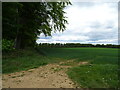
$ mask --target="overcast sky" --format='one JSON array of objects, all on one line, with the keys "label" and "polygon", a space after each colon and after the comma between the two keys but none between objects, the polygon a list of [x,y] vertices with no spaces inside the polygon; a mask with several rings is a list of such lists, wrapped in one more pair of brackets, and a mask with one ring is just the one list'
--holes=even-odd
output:
[{"label": "overcast sky", "polygon": [[72,2],[72,5],[67,7],[65,10],[66,12],[67,19],[69,23],[67,26],[66,30],[64,32],[60,32],[54,33],[53,32],[52,37],[46,37],[43,35],[41,35],[39,39],[36,41],[39,43],[83,43],[100,44],[118,44],[118,3],[116,2],[112,3],[98,2]]}]

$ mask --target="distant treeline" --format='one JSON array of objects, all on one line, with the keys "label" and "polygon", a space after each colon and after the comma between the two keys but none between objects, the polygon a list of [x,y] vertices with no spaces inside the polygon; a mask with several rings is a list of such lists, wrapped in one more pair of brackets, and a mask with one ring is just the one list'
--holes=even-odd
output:
[{"label": "distant treeline", "polygon": [[99,47],[112,48],[120,48],[120,45],[106,44],[107,45],[103,44],[98,44],[94,45],[92,44],[88,44],[74,43],[64,43],[66,44],[58,43],[41,43],[37,45],[40,47]]}]

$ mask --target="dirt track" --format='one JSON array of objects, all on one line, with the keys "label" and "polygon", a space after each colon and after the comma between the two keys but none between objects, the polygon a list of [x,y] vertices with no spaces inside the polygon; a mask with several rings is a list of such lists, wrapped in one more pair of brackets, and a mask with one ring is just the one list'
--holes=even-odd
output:
[{"label": "dirt track", "polygon": [[[75,88],[78,86],[73,82],[72,81],[72,80],[68,78],[67,74],[64,72],[68,71],[66,70],[72,66],[64,66],[59,64],[65,63],[67,62],[61,62],[59,63],[53,64],[49,64],[45,66],[42,66],[38,68],[27,70],[29,71],[24,71],[8,74],[3,74],[2,81],[2,88]],[[77,65],[83,64],[87,64],[87,62],[81,62]],[[72,62],[72,60],[70,61],[66,61],[68,62]]]}]

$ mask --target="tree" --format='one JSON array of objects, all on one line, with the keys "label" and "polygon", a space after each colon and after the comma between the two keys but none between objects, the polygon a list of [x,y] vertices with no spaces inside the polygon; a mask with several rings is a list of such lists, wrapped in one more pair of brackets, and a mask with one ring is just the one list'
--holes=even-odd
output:
[{"label": "tree", "polygon": [[2,38],[10,40],[14,40],[17,32],[16,28],[17,30],[17,15],[18,17],[17,8],[19,7],[19,3],[15,3],[11,2],[7,3],[3,2],[2,5],[2,30],[3,28],[2,34]]},{"label": "tree", "polygon": [[[41,34],[42,33],[44,33],[45,36],[51,36],[52,31],[56,32],[57,31],[64,31],[66,27],[64,25],[68,23],[65,16],[63,15],[65,14],[64,9],[67,5],[72,4],[69,2],[28,2],[10,3],[6,2],[4,3],[3,4],[3,26],[4,26],[3,30],[3,34],[4,38],[9,38],[14,40],[15,38],[15,48],[18,49],[24,48],[28,46],[34,46],[36,42],[37,36]],[[10,32],[10,34],[6,34],[6,30],[7,32],[9,27],[14,32]],[[11,26],[8,27],[6,24],[6,22],[9,23],[11,23]],[[10,11],[11,10],[8,15],[8,12],[9,10],[6,9],[8,8],[7,3],[9,6]],[[7,21],[4,20],[7,19]],[[13,21],[13,23],[10,22]],[[15,16],[12,16],[13,15]]]}]

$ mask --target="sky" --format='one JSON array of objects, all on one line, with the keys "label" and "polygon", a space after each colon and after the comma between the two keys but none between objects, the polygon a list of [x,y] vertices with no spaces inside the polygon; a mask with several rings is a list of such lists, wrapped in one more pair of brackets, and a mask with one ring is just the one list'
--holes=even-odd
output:
[{"label": "sky", "polygon": [[69,17],[67,19],[69,24],[66,25],[66,29],[64,32],[60,32],[52,33],[52,37],[48,36],[49,37],[45,37],[42,33],[37,41],[37,43],[75,43],[92,44],[118,44],[118,3],[116,2],[72,2],[72,5],[69,6],[65,8],[65,12],[66,12],[65,16]]}]

